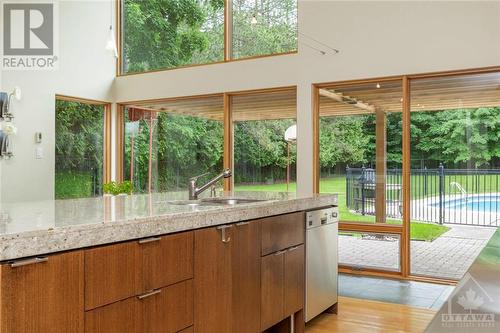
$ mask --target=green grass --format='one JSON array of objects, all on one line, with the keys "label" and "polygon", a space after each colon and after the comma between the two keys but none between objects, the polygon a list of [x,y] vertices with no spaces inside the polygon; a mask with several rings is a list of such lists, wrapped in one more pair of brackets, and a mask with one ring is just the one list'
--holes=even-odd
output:
[{"label": "green grass", "polygon": [[[345,177],[339,177],[341,176],[324,179],[322,179],[320,183],[320,193],[337,193],[339,201],[339,209],[341,220],[345,221],[358,222],[375,223],[375,216],[364,216],[350,212],[346,205],[346,195],[345,191],[346,187],[346,182]],[[450,229],[444,226],[427,223],[423,223],[416,221],[411,221],[411,239],[416,240],[431,241],[437,238],[447,231]],[[269,191],[286,192],[286,184],[273,184],[269,185],[261,184],[256,185],[236,185],[235,190],[238,191]],[[387,219],[387,224],[401,224],[402,220],[392,219]],[[296,187],[296,183],[291,183],[288,190],[295,193]]]},{"label": "green grass", "polygon": [[58,171],[55,176],[55,199],[62,199],[81,198],[94,196],[92,194],[92,174],[88,172],[59,171]]}]

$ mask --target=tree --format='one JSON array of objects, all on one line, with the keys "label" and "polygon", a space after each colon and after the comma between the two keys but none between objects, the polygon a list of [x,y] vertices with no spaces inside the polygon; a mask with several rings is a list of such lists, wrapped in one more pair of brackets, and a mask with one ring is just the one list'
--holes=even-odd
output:
[{"label": "tree", "polygon": [[321,118],[320,123],[320,166],[323,168],[332,168],[339,164],[346,165],[359,165],[371,161],[370,151],[374,143],[374,131],[373,120],[371,116],[343,116],[339,117],[329,117]]},{"label": "tree", "polygon": [[[184,65],[215,62],[224,60],[224,0],[124,0],[124,72],[140,72],[164,68],[173,68]],[[234,0],[232,18],[233,38],[231,42],[234,58],[281,53],[297,50],[297,0],[258,0]],[[252,23],[254,15],[258,21]]]},{"label": "tree", "polygon": [[215,42],[223,35],[223,22],[224,0],[124,0],[124,36],[125,72],[138,72],[162,68],[170,68],[193,63],[193,57],[198,57],[198,62],[206,62],[222,60],[224,55],[224,43]]}]

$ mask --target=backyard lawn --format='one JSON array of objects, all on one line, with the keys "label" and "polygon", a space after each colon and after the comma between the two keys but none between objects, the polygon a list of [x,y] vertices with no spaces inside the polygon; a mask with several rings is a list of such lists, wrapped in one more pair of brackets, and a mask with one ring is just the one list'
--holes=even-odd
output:
[{"label": "backyard lawn", "polygon": [[[333,177],[329,178],[321,179],[320,184],[320,191],[323,193],[338,193],[340,217],[344,221],[361,222],[374,223],[375,219],[374,216],[364,216],[350,212],[346,206],[346,182],[345,177]],[[420,240],[431,241],[437,238],[450,229],[444,226],[433,224],[411,221],[411,240]],[[264,185],[262,184],[256,185],[235,185],[235,191],[269,191],[286,192],[286,184],[279,184]],[[387,219],[387,223],[392,224],[402,224],[401,220],[393,219]],[[296,188],[296,183],[291,183],[289,187],[289,192],[295,192]]]},{"label": "backyard lawn", "polygon": [[93,196],[93,178],[91,172],[75,171],[60,171],[56,172],[55,179],[55,198],[59,199],[84,198]]}]

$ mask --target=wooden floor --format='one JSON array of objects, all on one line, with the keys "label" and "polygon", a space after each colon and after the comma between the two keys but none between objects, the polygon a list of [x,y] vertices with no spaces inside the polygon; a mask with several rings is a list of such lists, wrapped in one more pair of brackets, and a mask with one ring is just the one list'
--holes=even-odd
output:
[{"label": "wooden floor", "polygon": [[347,333],[373,333],[382,332],[387,333],[396,332],[401,333],[405,332],[412,333],[416,333],[423,332],[435,314],[435,311],[427,309],[412,307],[405,305],[342,297],[339,297],[339,315],[323,314],[308,323],[306,327],[306,333],[334,333],[338,332]]}]

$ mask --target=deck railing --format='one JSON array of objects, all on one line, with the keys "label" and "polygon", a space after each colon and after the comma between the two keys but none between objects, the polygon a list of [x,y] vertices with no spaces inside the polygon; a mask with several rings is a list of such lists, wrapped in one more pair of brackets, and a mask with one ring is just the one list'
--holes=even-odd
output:
[{"label": "deck railing", "polygon": [[[499,226],[500,214],[500,169],[446,169],[442,164],[437,168],[411,169],[411,220],[430,222],[490,226]],[[374,169],[364,168],[348,168],[346,170],[346,204],[348,209],[362,215],[375,215],[376,176]],[[386,214],[388,218],[402,218],[402,174],[401,169],[388,169],[385,176]]]}]

